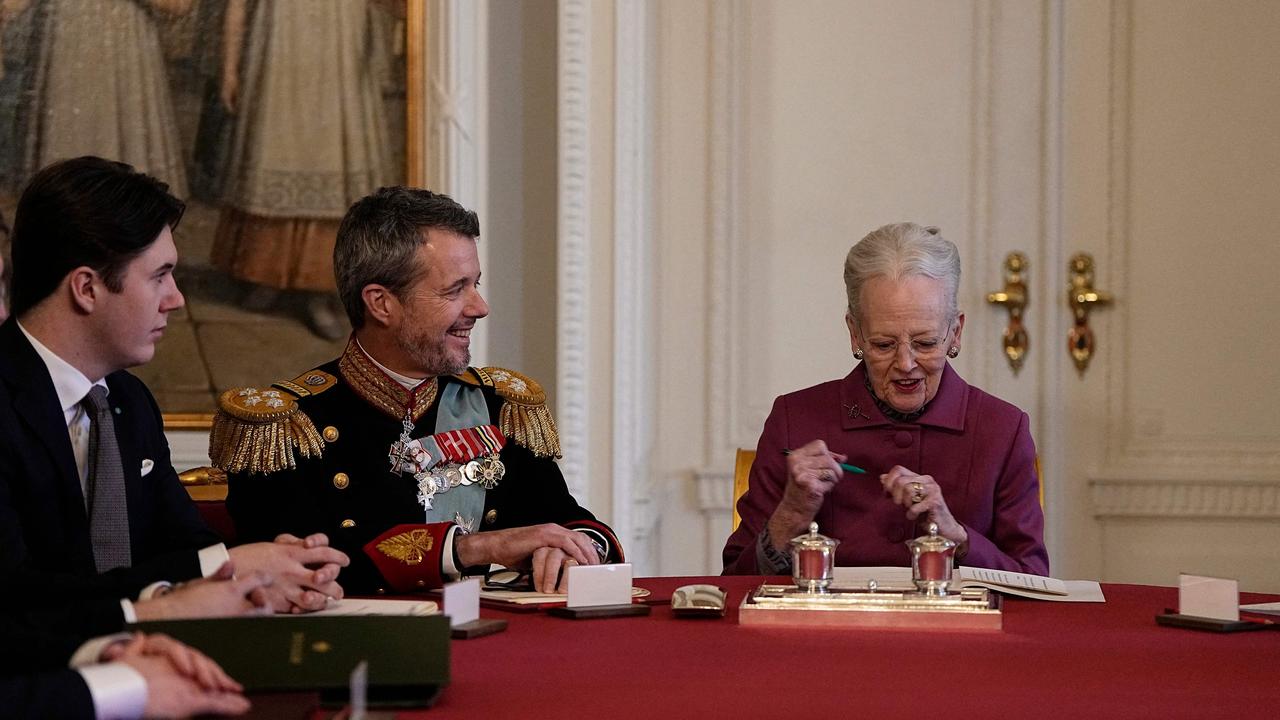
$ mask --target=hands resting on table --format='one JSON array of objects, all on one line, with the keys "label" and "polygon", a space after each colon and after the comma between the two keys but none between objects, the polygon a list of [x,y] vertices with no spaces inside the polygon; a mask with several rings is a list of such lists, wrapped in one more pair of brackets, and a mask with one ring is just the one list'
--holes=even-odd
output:
[{"label": "hands resting on table", "polygon": [[146,687],[146,702],[143,715],[148,718],[175,718],[209,714],[233,715],[245,713],[251,706],[243,694],[243,687],[229,676],[211,659],[202,653],[167,636],[159,634],[135,634],[129,639],[108,645],[101,654],[99,661],[121,663],[130,667],[143,677]]},{"label": "hands resting on table", "polygon": [[344,553],[329,546],[326,535],[316,534],[302,538],[282,533],[275,541],[242,545],[229,550],[230,559],[214,575],[182,584],[165,594],[135,603],[134,608],[139,620],[223,617],[249,614],[302,613],[324,608],[329,598],[341,599],[344,592],[336,580],[341,569],[349,564],[349,559]]},{"label": "hands resting on table", "polygon": [[497,564],[512,568],[532,570],[535,591],[547,593],[563,593],[567,591],[567,573],[563,570],[571,564],[596,565],[602,562],[594,544],[585,534],[551,523],[475,533],[458,537],[455,542],[458,557],[464,566]]}]

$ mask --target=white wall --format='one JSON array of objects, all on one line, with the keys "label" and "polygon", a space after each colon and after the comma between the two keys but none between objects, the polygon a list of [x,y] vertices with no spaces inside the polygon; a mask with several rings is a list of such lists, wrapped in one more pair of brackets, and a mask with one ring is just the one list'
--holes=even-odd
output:
[{"label": "white wall", "polygon": [[[968,270],[990,242],[986,209],[976,199],[977,188],[989,186],[993,158],[985,146],[986,110],[997,84],[979,76],[992,31],[975,27],[986,18],[971,4],[922,2],[670,3],[662,6],[658,243],[662,260],[659,350],[659,466],[667,482],[662,572],[693,573],[719,570],[719,550],[728,534],[728,479],[735,447],[753,447],[775,396],[844,375],[853,366],[845,326],[842,263],[849,247],[865,233],[885,223],[906,220],[938,225],[960,248]],[[961,302],[971,314],[969,331],[984,324],[984,307],[969,307],[986,280],[967,280]],[[1038,187],[1016,189],[1009,202],[1036,205]],[[976,366],[967,351],[956,364],[965,374]]]},{"label": "white wall", "polygon": [[[1275,167],[1264,132],[1254,152],[1243,152],[1231,137],[1246,138],[1280,109],[1280,95],[1260,59],[1249,106],[1253,124],[1215,146],[1216,115],[1186,117],[1164,128],[1150,113],[1188,101],[1177,94],[1218,72],[1213,63],[1163,64],[1158,43],[1202,22],[1195,13],[1209,12],[1251,27],[1267,27],[1268,6],[1237,3],[1168,14],[1159,3],[974,0],[970,2],[655,0],[491,0],[488,5],[487,292],[493,306],[487,359],[524,370],[547,385],[565,436],[565,470],[578,497],[625,533],[639,574],[714,574],[728,529],[733,449],[753,446],[774,396],[846,374],[851,365],[843,315],[842,259],[849,246],[874,226],[905,219],[939,225],[963,253],[961,304],[968,314],[964,352],[955,365],[967,379],[1028,409],[1049,482],[1049,539],[1055,567],[1116,581],[1173,582],[1171,569],[1187,558],[1201,571],[1240,572],[1258,588],[1280,589],[1265,556],[1239,548],[1265,545],[1280,520],[1280,436],[1265,410],[1280,401],[1276,388],[1253,382],[1246,403],[1213,411],[1238,442],[1209,427],[1187,454],[1154,469],[1091,454],[1113,437],[1126,439],[1125,451],[1176,444],[1140,406],[1166,409],[1164,427],[1186,434],[1199,427],[1195,407],[1162,392],[1173,370],[1209,353],[1154,304],[1159,296],[1192,303],[1193,295],[1170,292],[1160,268],[1190,267],[1174,279],[1189,291],[1230,292],[1231,262],[1217,262],[1212,288],[1195,284],[1199,229],[1163,243],[1165,236],[1206,216],[1150,182],[1137,216],[1145,262],[1117,278],[1130,245],[1127,229],[1110,219],[1127,207],[1125,151],[1145,161],[1136,177],[1188,183],[1160,170],[1154,142],[1184,129],[1207,143],[1176,167],[1219,166],[1214,202],[1255,214]],[[1095,319],[1105,346],[1093,374],[1079,379],[1064,359],[1064,257],[1086,248],[1104,258],[1098,281],[1143,296]],[[1022,373],[1014,376],[999,353],[1004,316],[984,303],[985,293],[1000,287],[1002,258],[1014,248],[1032,255],[1032,352]],[[1155,134],[1140,129],[1132,150],[1115,143],[1117,71]],[[1247,487],[1213,488],[1203,472],[1238,446],[1247,449]],[[1233,334],[1261,338],[1254,362],[1264,362],[1278,337],[1256,307]],[[1171,478],[1208,498],[1242,499],[1170,505],[1170,492],[1137,488]],[[1110,328],[1129,329],[1163,347],[1174,363],[1157,362]],[[1128,76],[1113,56],[1136,21],[1137,72]],[[1233,252],[1252,258],[1248,243],[1270,241],[1236,231]],[[1232,74],[1253,55],[1247,45],[1231,54]],[[180,455],[199,456],[203,438],[188,438]],[[1067,430],[1100,419],[1090,435]],[[1098,113],[1078,103],[1096,93]],[[1135,367],[1147,369],[1117,390]],[[1176,246],[1181,260],[1160,257]]]}]

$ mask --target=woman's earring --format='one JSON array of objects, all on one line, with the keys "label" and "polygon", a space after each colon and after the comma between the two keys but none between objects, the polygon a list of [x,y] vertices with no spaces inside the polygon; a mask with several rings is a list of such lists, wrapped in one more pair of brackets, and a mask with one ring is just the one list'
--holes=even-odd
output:
[{"label": "woman's earring", "polygon": [[856,360],[861,361],[864,357],[864,352],[860,349],[858,349],[853,352],[853,356]]},{"label": "woman's earring", "polygon": [[953,359],[957,357],[959,353],[959,349],[955,346],[951,346],[947,352],[947,356]]}]

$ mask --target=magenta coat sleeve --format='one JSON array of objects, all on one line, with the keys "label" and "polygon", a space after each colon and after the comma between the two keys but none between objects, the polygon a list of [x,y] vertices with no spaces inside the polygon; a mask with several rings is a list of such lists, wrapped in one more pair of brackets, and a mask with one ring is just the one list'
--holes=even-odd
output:
[{"label": "magenta coat sleeve", "polygon": [[1036,451],[1030,434],[1028,416],[1022,412],[1010,452],[1000,471],[1000,479],[995,488],[993,522],[988,536],[979,532],[957,517],[965,527],[969,537],[967,554],[959,562],[964,565],[1044,575],[1049,575],[1047,551],[1043,541],[1043,515],[1039,503],[1039,480],[1036,464]]}]

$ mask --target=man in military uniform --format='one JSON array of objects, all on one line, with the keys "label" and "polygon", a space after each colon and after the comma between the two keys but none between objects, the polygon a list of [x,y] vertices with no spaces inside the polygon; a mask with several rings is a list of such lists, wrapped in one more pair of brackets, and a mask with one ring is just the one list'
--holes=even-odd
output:
[{"label": "man in military uniform", "polygon": [[469,333],[489,311],[479,291],[480,271],[476,247],[479,225],[476,215],[445,196],[416,188],[384,188],[352,205],[340,227],[334,257],[338,288],[355,332],[342,357],[268,389],[238,388],[223,393],[211,437],[212,460],[229,473],[228,510],[244,540],[325,532],[353,561],[342,573],[343,587],[353,593],[424,589],[492,563],[531,570],[537,590],[561,590],[564,565],[622,561],[622,552],[611,530],[573,499],[554,460],[561,449],[543,391],[535,381],[509,369],[470,368]]}]

